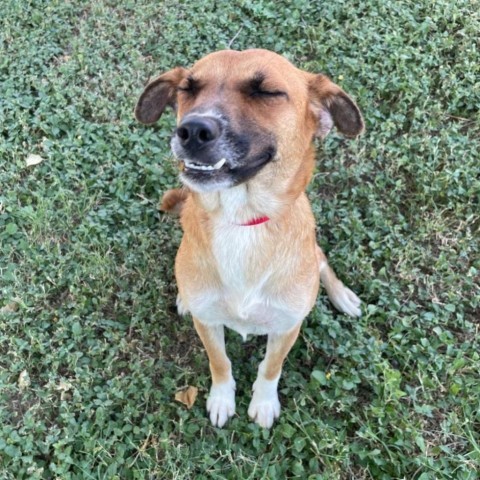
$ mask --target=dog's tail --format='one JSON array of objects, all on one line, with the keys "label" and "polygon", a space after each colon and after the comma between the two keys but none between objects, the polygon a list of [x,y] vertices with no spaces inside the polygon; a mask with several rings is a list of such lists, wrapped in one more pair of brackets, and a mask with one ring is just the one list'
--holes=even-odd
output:
[{"label": "dog's tail", "polygon": [[356,294],[344,285],[337,277],[335,273],[328,263],[326,257],[318,245],[316,246],[317,259],[319,263],[320,277],[321,281],[325,288],[328,296],[333,305],[340,311],[352,317],[357,317],[361,316],[361,311],[360,307],[361,301]]},{"label": "dog's tail", "polygon": [[177,189],[172,189],[165,192],[162,198],[159,208],[162,211],[176,214],[180,214],[185,201],[188,197],[189,193],[188,189],[184,188],[179,188]]}]

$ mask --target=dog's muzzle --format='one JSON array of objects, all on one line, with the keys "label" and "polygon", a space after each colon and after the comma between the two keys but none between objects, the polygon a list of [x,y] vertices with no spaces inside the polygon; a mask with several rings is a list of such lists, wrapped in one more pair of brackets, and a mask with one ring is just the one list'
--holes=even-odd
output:
[{"label": "dog's muzzle", "polygon": [[253,176],[267,163],[274,157],[276,150],[275,144],[269,135],[257,129],[250,128],[246,131],[238,133],[232,130],[229,121],[222,115],[212,115],[201,112],[192,112],[184,117],[179,124],[172,139],[171,145],[173,152],[182,165],[181,180],[193,189],[201,191],[216,190],[230,187],[246,181]]}]

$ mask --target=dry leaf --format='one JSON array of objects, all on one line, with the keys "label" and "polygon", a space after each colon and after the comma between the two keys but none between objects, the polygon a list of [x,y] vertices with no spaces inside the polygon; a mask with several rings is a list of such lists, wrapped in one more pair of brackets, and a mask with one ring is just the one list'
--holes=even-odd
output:
[{"label": "dry leaf", "polygon": [[62,380],[56,388],[57,390],[61,392],[60,395],[60,399],[63,401],[68,400],[72,397],[71,396],[69,392],[73,387],[71,383]]},{"label": "dry leaf", "polygon": [[187,388],[177,392],[175,395],[175,400],[182,403],[186,405],[189,410],[194,404],[198,394],[198,389],[197,387],[189,386]]},{"label": "dry leaf", "polygon": [[73,387],[71,383],[67,381],[63,380],[61,380],[59,384],[54,388],[59,391],[66,392],[72,389]]},{"label": "dry leaf", "polygon": [[43,161],[43,158],[39,155],[33,154],[29,154],[26,160],[26,165],[29,166],[37,165]]},{"label": "dry leaf", "polygon": [[25,370],[20,373],[18,380],[18,385],[20,390],[24,390],[28,388],[30,386],[31,382],[28,372]]},{"label": "dry leaf", "polygon": [[13,301],[0,308],[0,313],[12,313],[18,311],[19,307],[19,304],[15,301]]}]

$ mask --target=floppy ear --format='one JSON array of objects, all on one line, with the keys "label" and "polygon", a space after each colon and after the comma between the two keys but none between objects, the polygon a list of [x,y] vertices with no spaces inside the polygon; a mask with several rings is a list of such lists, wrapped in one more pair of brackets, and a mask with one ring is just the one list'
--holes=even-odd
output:
[{"label": "floppy ear", "polygon": [[327,136],[333,125],[343,134],[348,137],[355,137],[362,133],[364,129],[364,122],[360,111],[355,103],[342,89],[323,74],[318,74],[309,76],[309,86],[310,106],[317,119],[317,127],[316,136],[323,138]]},{"label": "floppy ear", "polygon": [[186,72],[184,68],[178,67],[159,76],[148,84],[140,97],[135,108],[135,115],[137,120],[145,124],[151,124],[155,122],[159,119],[167,105],[175,108],[177,93],[177,86],[184,77]]}]

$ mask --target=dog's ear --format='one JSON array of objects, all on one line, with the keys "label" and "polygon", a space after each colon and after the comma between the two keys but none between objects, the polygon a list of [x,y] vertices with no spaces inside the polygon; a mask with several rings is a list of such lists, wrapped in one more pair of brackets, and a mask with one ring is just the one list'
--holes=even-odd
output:
[{"label": "dog's ear", "polygon": [[180,82],[186,76],[186,69],[178,67],[161,75],[149,83],[141,95],[135,108],[135,116],[138,121],[145,124],[151,124],[158,121],[167,105],[176,108],[177,88]]},{"label": "dog's ear", "polygon": [[362,133],[364,129],[364,122],[360,111],[355,103],[342,89],[323,74],[309,74],[308,86],[309,90],[310,106],[316,117],[317,121],[317,125],[316,136],[323,138],[326,136],[334,125],[344,135],[350,137],[355,137]]}]

